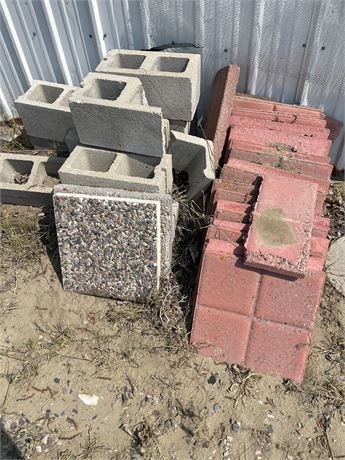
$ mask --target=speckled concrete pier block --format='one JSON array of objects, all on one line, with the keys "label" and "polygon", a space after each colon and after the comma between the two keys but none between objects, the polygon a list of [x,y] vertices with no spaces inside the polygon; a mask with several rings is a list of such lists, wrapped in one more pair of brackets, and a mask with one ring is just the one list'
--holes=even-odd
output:
[{"label": "speckled concrete pier block", "polygon": [[153,193],[142,193],[100,188],[66,185],[59,185],[54,188],[54,206],[64,289],[76,292],[133,301],[144,301],[151,291],[159,287],[159,280],[168,263],[171,252],[172,210],[172,198],[168,195]]}]

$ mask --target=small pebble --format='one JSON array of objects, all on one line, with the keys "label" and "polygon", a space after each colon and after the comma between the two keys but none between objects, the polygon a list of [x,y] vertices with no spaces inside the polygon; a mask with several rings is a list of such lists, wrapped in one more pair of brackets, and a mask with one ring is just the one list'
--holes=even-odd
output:
[{"label": "small pebble", "polygon": [[220,409],[220,405],[217,403],[215,403],[213,407],[213,411],[216,412],[218,412]]},{"label": "small pebble", "polygon": [[78,414],[78,410],[74,408],[73,407],[72,412],[74,415]]},{"label": "small pebble", "polygon": [[273,428],[271,424],[267,426],[267,432],[269,433],[273,433]]},{"label": "small pebble", "polygon": [[217,378],[213,375],[211,375],[207,381],[209,384],[213,385],[217,382]]},{"label": "small pebble", "polygon": [[55,384],[59,384],[60,382],[60,378],[57,378],[57,377],[53,379],[53,381]]},{"label": "small pebble", "polygon": [[233,432],[238,432],[240,430],[240,426],[239,423],[235,422],[234,421],[231,425],[231,428]]}]

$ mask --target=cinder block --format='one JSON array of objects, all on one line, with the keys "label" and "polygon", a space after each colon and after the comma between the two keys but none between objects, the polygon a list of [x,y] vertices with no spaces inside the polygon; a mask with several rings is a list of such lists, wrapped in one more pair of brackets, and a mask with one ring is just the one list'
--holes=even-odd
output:
[{"label": "cinder block", "polygon": [[281,276],[275,276],[264,274],[261,281],[255,312],[256,316],[263,319],[307,329],[312,330],[314,325],[316,313],[319,305],[325,280],[325,272],[309,274],[302,278],[294,279]]},{"label": "cinder block", "polygon": [[185,134],[189,134],[191,125],[191,122],[179,120],[169,120],[170,125],[170,129],[174,131],[180,132]]},{"label": "cinder block", "polygon": [[229,126],[229,119],[232,111],[234,99],[239,77],[240,69],[238,66],[230,65],[218,71],[214,79],[211,100],[208,109],[206,122],[204,128],[206,138],[212,140],[214,145],[215,157],[215,166],[217,166],[220,159],[228,136]]},{"label": "cinder block", "polygon": [[240,364],[244,362],[246,349],[249,337],[252,319],[249,317],[230,312],[197,305],[194,312],[193,323],[191,335],[191,344],[197,348],[199,354],[206,357],[211,357],[217,362],[236,363]]},{"label": "cinder block", "polygon": [[163,272],[168,249],[171,248],[172,200],[170,196],[161,194],[133,192],[99,188],[68,185],[59,185],[54,188],[54,207],[64,288],[75,292],[132,301],[144,301],[151,292],[159,287],[159,280]]},{"label": "cinder block", "polygon": [[96,68],[97,72],[137,77],[141,80],[149,105],[162,108],[163,116],[168,119],[190,121],[192,120],[200,97],[200,66],[201,64],[200,55],[194,54],[163,52],[137,51],[119,49],[115,49],[110,51],[106,57]]},{"label": "cinder block", "polygon": [[305,275],[310,248],[310,242],[317,192],[317,186],[311,182],[290,178],[278,177],[269,173],[263,180],[245,245],[246,252],[245,261],[247,265],[264,269],[270,271],[297,277]]},{"label": "cinder block", "polygon": [[104,150],[82,146],[77,146],[59,171],[59,175],[62,183],[95,187],[105,187],[144,192],[150,192],[171,193],[172,189],[172,166],[171,155],[165,153],[162,158],[131,154],[127,154],[108,150]]},{"label": "cinder block", "polygon": [[31,206],[52,206],[52,198],[53,186],[59,183],[58,171],[65,160],[64,158],[30,155],[0,153],[0,203],[5,204],[13,204]]},{"label": "cinder block", "polygon": [[309,331],[291,326],[276,323],[259,319],[254,319],[253,325],[245,361],[245,366],[260,372],[265,373],[274,374],[284,378],[292,379],[298,383],[302,381],[309,351],[310,335]]},{"label": "cinder block", "polygon": [[197,200],[208,187],[215,178],[214,163],[214,154],[212,142],[204,139],[174,131],[171,132],[172,140],[172,144],[171,148],[172,156],[172,164],[174,169],[179,172],[184,170],[188,175],[188,189],[187,198]]},{"label": "cinder block", "polygon": [[75,91],[70,101],[70,106],[73,118],[81,143],[98,147],[157,157],[162,157],[166,150],[165,127],[161,109],[157,107],[150,107],[147,103],[144,91],[140,80],[136,78],[90,72],[83,82],[83,87]]},{"label": "cinder block", "polygon": [[47,82],[46,81],[34,80],[29,90],[25,93],[17,98],[15,105],[19,115],[22,119],[25,128],[29,136],[61,142],[64,142],[69,130],[73,130],[74,125],[69,105],[70,98],[78,88],[73,86]]}]

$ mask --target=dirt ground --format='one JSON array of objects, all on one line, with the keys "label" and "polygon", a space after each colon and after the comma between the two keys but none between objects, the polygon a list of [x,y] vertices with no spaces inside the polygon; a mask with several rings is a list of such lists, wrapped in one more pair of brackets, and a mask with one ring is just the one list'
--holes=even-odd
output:
[{"label": "dirt ground", "polygon": [[[24,207],[2,205],[0,213],[1,242],[0,309],[0,376],[1,458],[57,459],[62,460],[89,459],[234,459],[246,460],[257,459],[345,459],[345,299],[327,282],[313,335],[312,349],[303,385],[295,385],[291,381],[255,373],[235,365],[215,364],[210,360],[199,357],[188,344],[192,282],[197,264],[197,242],[193,236],[180,240],[176,250],[175,277],[179,284],[169,284],[159,299],[152,299],[144,306],[76,294],[63,291],[59,276],[59,267],[51,211]],[[334,181],[324,211],[332,217],[331,240],[339,237],[344,232],[344,185]],[[85,405],[83,394],[89,396],[97,405]],[[187,233],[182,220],[180,231]]]}]

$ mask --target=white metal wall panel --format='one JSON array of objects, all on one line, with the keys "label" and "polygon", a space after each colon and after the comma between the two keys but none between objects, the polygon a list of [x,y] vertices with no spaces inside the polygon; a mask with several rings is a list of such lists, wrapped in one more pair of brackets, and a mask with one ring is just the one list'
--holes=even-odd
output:
[{"label": "white metal wall panel", "polygon": [[[324,109],[328,115],[344,121],[345,95],[345,48],[343,31],[345,22],[345,2],[341,0],[0,0],[0,115],[8,117],[15,114],[12,101],[27,89],[31,81],[36,78],[68,83],[77,84],[92,70],[111,48],[146,49],[168,43],[187,43],[195,45],[185,51],[201,53],[202,59],[202,93],[199,108],[200,116],[206,110],[213,78],[218,69],[230,63],[237,63],[241,68],[239,90],[289,103],[295,102]],[[332,158],[339,168],[345,167],[344,134],[332,148]]]}]

